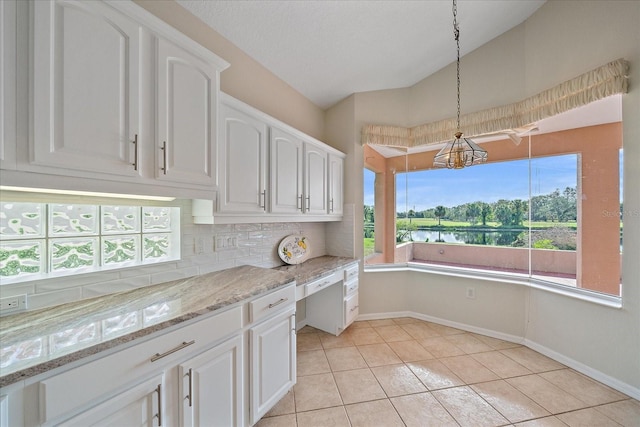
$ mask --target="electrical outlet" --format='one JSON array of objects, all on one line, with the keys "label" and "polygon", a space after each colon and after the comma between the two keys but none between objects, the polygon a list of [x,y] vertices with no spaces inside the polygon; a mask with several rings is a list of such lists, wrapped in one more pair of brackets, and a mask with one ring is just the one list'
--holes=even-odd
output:
[{"label": "electrical outlet", "polygon": [[468,287],[466,290],[466,297],[469,299],[475,299],[476,297],[475,290],[476,289],[472,287]]},{"label": "electrical outlet", "polygon": [[27,308],[27,294],[23,295],[19,295],[0,299],[0,314],[6,314],[17,311],[22,310]]},{"label": "electrical outlet", "polygon": [[238,249],[238,244],[237,237],[231,236],[216,236],[215,239],[215,251],[221,251],[225,250]]}]

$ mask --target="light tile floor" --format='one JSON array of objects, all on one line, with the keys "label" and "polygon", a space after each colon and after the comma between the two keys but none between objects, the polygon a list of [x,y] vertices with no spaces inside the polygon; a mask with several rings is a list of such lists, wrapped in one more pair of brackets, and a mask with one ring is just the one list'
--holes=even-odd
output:
[{"label": "light tile floor", "polygon": [[356,322],[338,337],[307,327],[297,332],[297,384],[256,426],[261,427],[309,427],[474,426],[640,426],[640,402],[618,392],[524,346],[412,318],[396,318]]}]

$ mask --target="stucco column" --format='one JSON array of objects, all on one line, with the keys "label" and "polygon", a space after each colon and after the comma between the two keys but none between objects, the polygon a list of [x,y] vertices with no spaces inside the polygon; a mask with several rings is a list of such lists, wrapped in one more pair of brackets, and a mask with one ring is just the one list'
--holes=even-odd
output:
[{"label": "stucco column", "polygon": [[591,144],[589,148],[582,151],[580,164],[581,180],[581,187],[578,192],[578,219],[577,282],[579,287],[615,295],[620,295],[620,243],[619,239],[620,219],[620,194],[618,189],[619,175],[619,152],[615,144]]}]

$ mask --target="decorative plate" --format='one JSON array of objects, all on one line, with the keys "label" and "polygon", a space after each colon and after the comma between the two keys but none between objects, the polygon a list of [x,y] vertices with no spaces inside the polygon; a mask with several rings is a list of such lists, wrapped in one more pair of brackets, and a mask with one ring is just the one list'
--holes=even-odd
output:
[{"label": "decorative plate", "polygon": [[297,235],[291,235],[284,238],[280,243],[278,249],[278,254],[283,261],[288,264],[300,264],[309,258],[311,252],[308,240],[305,236]]}]

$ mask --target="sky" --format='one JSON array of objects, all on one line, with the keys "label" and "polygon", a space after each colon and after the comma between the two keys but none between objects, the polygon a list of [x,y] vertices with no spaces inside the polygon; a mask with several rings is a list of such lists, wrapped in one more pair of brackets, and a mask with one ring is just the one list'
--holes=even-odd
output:
[{"label": "sky", "polygon": [[[501,199],[528,199],[529,191],[529,160],[521,160],[479,165],[458,170],[438,169],[428,171],[410,172],[406,183],[407,174],[403,173],[397,175],[397,211],[401,212],[410,209],[421,211],[441,205],[451,207],[474,201],[494,202]],[[575,187],[577,180],[577,155],[572,154],[535,159],[531,160],[531,192],[533,196],[550,193],[557,189],[563,190],[567,187]],[[374,205],[373,189],[374,173],[365,170],[364,187],[364,205]]]}]

